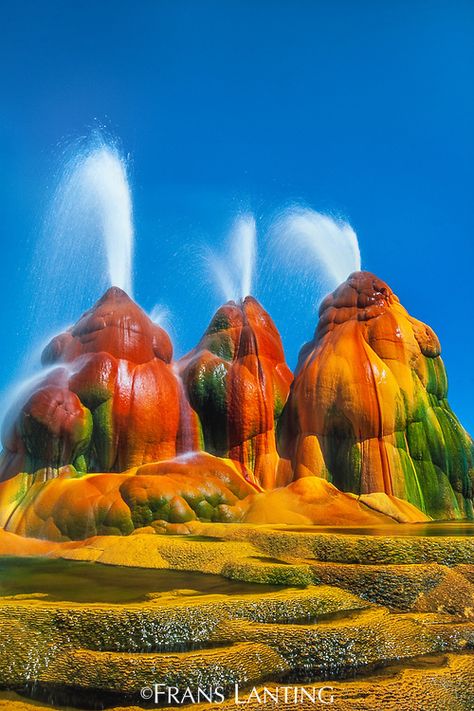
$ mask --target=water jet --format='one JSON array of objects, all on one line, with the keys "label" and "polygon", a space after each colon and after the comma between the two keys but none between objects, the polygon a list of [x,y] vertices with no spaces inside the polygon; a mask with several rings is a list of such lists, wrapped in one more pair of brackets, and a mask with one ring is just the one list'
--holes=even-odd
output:
[{"label": "water jet", "polygon": [[271,225],[269,231],[270,257],[275,263],[284,280],[291,284],[292,291],[299,291],[298,297],[314,303],[314,297],[316,292],[316,301],[320,301],[326,294],[334,289],[352,273],[361,269],[361,258],[357,235],[349,223],[342,219],[335,218],[306,207],[296,206],[281,212]]},{"label": "water jet", "polygon": [[38,331],[50,333],[66,321],[72,323],[110,286],[116,286],[126,291],[129,295],[133,295],[132,270],[134,230],[131,191],[126,160],[114,143],[95,133],[86,140],[71,147],[62,169],[52,198],[34,257],[32,275],[34,300],[31,306],[31,327],[36,342]]},{"label": "water jet", "polygon": [[240,301],[252,293],[257,250],[256,224],[253,216],[249,214],[240,217],[236,220],[231,231],[226,254],[219,256],[211,252],[207,258],[217,286],[226,301]]}]

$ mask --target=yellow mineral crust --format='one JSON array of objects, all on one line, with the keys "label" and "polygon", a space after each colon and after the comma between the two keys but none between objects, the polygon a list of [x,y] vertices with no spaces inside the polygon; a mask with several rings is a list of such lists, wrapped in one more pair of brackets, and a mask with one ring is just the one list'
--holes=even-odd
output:
[{"label": "yellow mineral crust", "polygon": [[[472,710],[473,692],[474,605],[473,540],[470,536],[400,536],[397,523],[377,531],[379,535],[365,535],[356,528],[347,534],[302,527],[241,524],[213,524],[191,521],[184,526],[162,522],[155,528],[129,536],[98,536],[79,542],[38,541],[0,532],[0,553],[91,561],[93,566],[119,565],[138,568],[179,571],[183,581],[180,589],[144,593],[142,601],[123,604],[55,601],[40,591],[0,597],[0,687],[21,689],[27,680],[40,690],[58,690],[75,698],[77,693],[116,694],[109,705],[131,709],[138,706],[140,688],[156,681],[173,686],[225,686],[229,701],[211,708],[243,708],[231,700],[236,681],[245,695],[253,689],[274,688],[277,680],[295,679],[297,685],[334,685],[335,709],[437,711],[441,708]],[[240,592],[226,594],[194,590],[191,575],[186,581],[186,571],[221,575],[241,582]],[[9,695],[2,708],[20,711],[39,707]],[[249,581],[282,586],[271,589],[244,588]],[[263,708],[252,699],[244,708]]]}]

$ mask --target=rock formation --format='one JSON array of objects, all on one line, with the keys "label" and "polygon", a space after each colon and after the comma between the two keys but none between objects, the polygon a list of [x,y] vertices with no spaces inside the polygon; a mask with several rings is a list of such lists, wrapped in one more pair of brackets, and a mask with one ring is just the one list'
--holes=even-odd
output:
[{"label": "rock formation", "polygon": [[4,450],[0,458],[0,526],[11,532],[57,540],[78,539],[101,533],[127,534],[146,526],[180,526],[192,521],[356,525],[473,517],[473,443],[452,412],[446,399],[447,382],[438,341],[431,329],[410,316],[387,285],[368,272],[355,273],[322,303],[314,339],[302,349],[295,381],[285,362],[281,340],[273,321],[253,297],[220,307],[196,348],[175,364],[169,337],[121,290],[113,287],[70,329],[53,339],[43,352],[43,374],[23,392],[3,433]]},{"label": "rock formation", "polygon": [[340,491],[327,481],[315,477],[305,478],[282,488],[262,492],[247,480],[240,463],[199,452],[160,462],[146,464],[121,473],[78,474],[73,467],[62,467],[54,478],[45,481],[42,469],[34,474],[19,474],[0,484],[0,526],[6,531],[31,538],[38,538],[56,541],[85,539],[97,535],[128,535],[135,531],[189,533],[186,524],[198,521],[217,523],[286,523],[303,525],[318,524],[334,526],[371,525],[428,520],[415,506],[385,495],[370,495],[363,501],[352,495]]},{"label": "rock formation", "polygon": [[72,328],[53,339],[43,352],[42,361],[46,369],[5,429],[4,448],[0,463],[0,479],[5,479],[21,472],[31,473],[43,468],[51,478],[63,465],[73,465],[80,472],[120,472],[145,463],[171,458],[196,444],[192,412],[182,392],[182,386],[173,369],[171,341],[165,331],[154,323],[121,289],[111,288]]},{"label": "rock formation", "polygon": [[447,399],[447,380],[437,337],[429,327],[409,315],[390,288],[382,281],[369,272],[356,272],[323,301],[320,308],[320,319],[313,339],[302,348],[295,378],[282,420],[280,447],[281,455],[290,459],[295,478],[315,476],[329,480],[341,490],[364,495],[373,492],[384,492],[410,502],[427,514],[438,519],[472,517],[474,448],[472,440],[462,427],[450,408]]},{"label": "rock formation", "polygon": [[240,511],[233,512],[232,507],[256,491],[254,487],[243,479],[239,466],[229,460],[215,458],[205,453],[197,453],[162,462],[149,463],[120,473],[102,473],[79,476],[72,467],[62,467],[54,479],[44,481],[40,471],[34,475],[20,474],[0,485],[0,524],[6,530],[26,536],[56,540],[79,540],[95,535],[127,535],[154,522],[185,523],[198,518],[210,521],[240,520]]},{"label": "rock formation", "polygon": [[280,471],[275,439],[275,430],[289,391],[292,375],[285,361],[281,338],[270,316],[254,298],[246,297],[241,303],[229,302],[217,311],[199,344],[179,364],[190,402],[198,416],[201,427],[203,449],[213,454],[240,462],[250,471],[252,481],[267,489],[287,483],[289,473]]}]

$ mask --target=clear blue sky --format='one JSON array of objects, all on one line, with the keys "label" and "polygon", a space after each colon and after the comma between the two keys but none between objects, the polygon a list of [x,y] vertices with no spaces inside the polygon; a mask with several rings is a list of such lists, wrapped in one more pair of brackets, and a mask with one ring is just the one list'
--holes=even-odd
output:
[{"label": "clear blue sky", "polygon": [[[136,227],[135,295],[145,308],[165,302],[173,314],[180,352],[195,344],[220,300],[201,286],[202,268],[189,246],[204,240],[218,242],[239,209],[253,209],[263,225],[280,206],[299,199],[317,209],[343,213],[359,234],[364,266],[389,282],[411,314],[431,324],[440,337],[450,382],[450,402],[467,428],[474,432],[474,341],[472,291],[473,270],[474,62],[474,5],[467,1],[408,0],[376,1],[258,0],[91,2],[16,1],[3,8],[1,33],[2,101],[0,124],[0,207],[2,219],[1,308],[3,330],[0,390],[12,379],[28,345],[28,311],[32,296],[29,281],[30,254],[40,230],[58,169],[59,146],[104,122],[132,156],[132,181]],[[289,362],[293,365],[301,343],[310,337],[316,321],[307,304],[293,303],[283,288],[273,315],[284,333]]]}]

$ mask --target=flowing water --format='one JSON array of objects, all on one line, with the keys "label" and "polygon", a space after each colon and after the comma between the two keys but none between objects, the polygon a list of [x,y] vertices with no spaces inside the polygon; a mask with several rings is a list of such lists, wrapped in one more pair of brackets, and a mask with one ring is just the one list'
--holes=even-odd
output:
[{"label": "flowing water", "polygon": [[171,313],[167,306],[163,304],[157,303],[152,309],[149,314],[150,319],[156,324],[168,332],[168,331],[172,329]]},{"label": "flowing water", "polygon": [[[313,261],[315,269],[321,273],[321,279],[327,279],[335,287],[345,280],[351,272],[361,270],[361,257],[357,237],[350,224],[342,220],[338,220],[310,209],[296,208],[285,213],[277,223],[278,232],[294,255],[296,265],[303,260],[307,263]],[[291,268],[291,262],[287,265]]]},{"label": "flowing water", "polygon": [[270,252],[277,268],[282,272],[282,276],[294,280],[296,276],[299,283],[311,289],[313,297],[309,300],[314,302],[314,294],[319,301],[329,292],[333,290],[353,272],[361,270],[361,256],[356,233],[348,222],[318,212],[311,209],[297,206],[282,212],[274,221],[269,231],[269,242]]},{"label": "flowing water", "polygon": [[180,454],[190,454],[195,452],[194,432],[192,418],[192,412],[178,366],[175,362],[172,367],[174,375],[178,384],[179,390],[180,418]]}]

